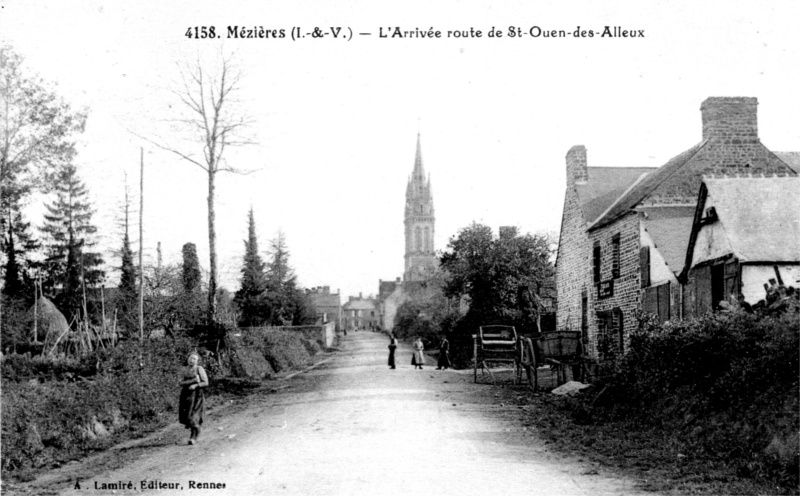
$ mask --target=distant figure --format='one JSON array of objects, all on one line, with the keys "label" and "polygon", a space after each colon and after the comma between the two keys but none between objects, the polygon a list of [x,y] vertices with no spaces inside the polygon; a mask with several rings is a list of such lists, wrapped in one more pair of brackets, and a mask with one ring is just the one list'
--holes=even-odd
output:
[{"label": "distant figure", "polygon": [[449,342],[443,334],[442,340],[439,346],[439,353],[437,366],[437,370],[447,369],[451,367],[451,364],[449,354]]},{"label": "distant figure", "polygon": [[417,337],[413,344],[412,366],[413,364],[416,368],[422,370],[425,362],[423,351],[424,351],[424,346],[420,337]]},{"label": "distant figure", "polygon": [[389,364],[390,369],[396,369],[395,358],[395,351],[397,347],[397,340],[393,334],[390,334],[390,343],[388,347],[389,351],[388,366]]},{"label": "distant figure", "polygon": [[203,423],[204,411],[204,397],[203,388],[208,387],[208,377],[203,367],[199,365],[200,357],[198,353],[193,352],[188,355],[187,362],[188,366],[183,372],[182,379],[179,384],[182,388],[180,395],[179,406],[179,422],[187,428],[191,430],[190,438],[187,444],[193,445],[196,443],[200,433],[200,427]]}]

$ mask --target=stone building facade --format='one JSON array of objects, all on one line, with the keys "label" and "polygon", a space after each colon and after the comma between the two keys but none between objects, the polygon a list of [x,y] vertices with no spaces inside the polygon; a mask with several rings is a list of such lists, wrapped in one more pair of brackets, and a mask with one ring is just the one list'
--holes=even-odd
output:
[{"label": "stone building facade", "polygon": [[757,99],[744,97],[723,98],[711,97],[701,104],[702,138],[700,143],[675,157],[659,168],[588,167],[586,149],[582,146],[574,146],[566,155],[567,184],[556,268],[556,279],[558,298],[557,325],[560,330],[581,331],[585,348],[590,355],[601,358],[624,351],[629,331],[638,325],[637,314],[641,309],[657,314],[663,320],[682,316],[682,288],[677,278],[683,269],[698,191],[704,174],[758,174],[788,176],[797,174],[788,164],[761,144],[757,129]]},{"label": "stone building facade", "polygon": [[350,331],[367,330],[372,331],[380,330],[380,315],[378,301],[374,298],[370,297],[364,298],[360,292],[359,297],[349,296],[348,301],[342,307],[343,329]]},{"label": "stone building facade", "polygon": [[328,322],[334,322],[336,332],[341,329],[342,317],[342,311],[340,291],[338,289],[336,293],[331,293],[330,286],[323,286],[305,290],[315,310],[319,324],[324,324]]}]

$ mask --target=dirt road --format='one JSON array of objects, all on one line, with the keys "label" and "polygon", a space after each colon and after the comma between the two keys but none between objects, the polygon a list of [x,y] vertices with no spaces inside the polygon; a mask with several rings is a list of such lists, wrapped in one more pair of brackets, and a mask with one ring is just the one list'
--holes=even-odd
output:
[{"label": "dirt road", "polygon": [[[449,371],[436,371],[432,363],[421,372],[410,365],[410,351],[403,346],[397,353],[401,364],[396,371],[386,367],[387,339],[381,334],[362,332],[349,335],[342,344],[343,351],[321,366],[286,381],[290,387],[275,394],[248,397],[245,404],[222,409],[208,417],[199,445],[185,446],[186,432],[173,427],[131,451],[136,452],[122,468],[106,471],[100,466],[84,468],[80,491],[74,488],[76,480],[62,473],[61,479],[46,486],[50,493],[77,495],[156,493],[162,494],[367,495],[395,495],[421,493],[460,495],[576,495],[637,494],[632,482],[603,472],[599,467],[554,453],[538,438],[535,429],[520,422],[521,407],[503,402],[516,391],[472,383],[472,375]],[[110,489],[130,483],[136,489]]]}]

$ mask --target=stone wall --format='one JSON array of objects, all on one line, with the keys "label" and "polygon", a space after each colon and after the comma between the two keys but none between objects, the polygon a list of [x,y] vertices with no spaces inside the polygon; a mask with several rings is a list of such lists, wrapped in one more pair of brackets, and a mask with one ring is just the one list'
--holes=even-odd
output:
[{"label": "stone wall", "polygon": [[557,330],[581,331],[581,299],[583,291],[591,292],[591,261],[588,257],[591,252],[585,219],[574,187],[568,186],[565,198],[556,265],[557,310],[556,317]]},{"label": "stone wall", "polygon": [[[640,243],[640,214],[632,212],[601,228],[590,232],[590,252],[595,243],[599,244],[601,252],[601,282],[613,280],[613,296],[599,299],[597,286],[593,285],[589,298],[590,304],[589,325],[590,351],[593,355],[596,349],[599,326],[596,316],[598,312],[611,311],[618,308],[622,313],[624,348],[627,348],[629,332],[638,326],[637,311],[640,307],[641,295],[641,275],[639,255]],[[618,233],[620,237],[620,263],[619,278],[612,277],[612,240]],[[592,272],[591,262],[587,268],[587,272]]]}]

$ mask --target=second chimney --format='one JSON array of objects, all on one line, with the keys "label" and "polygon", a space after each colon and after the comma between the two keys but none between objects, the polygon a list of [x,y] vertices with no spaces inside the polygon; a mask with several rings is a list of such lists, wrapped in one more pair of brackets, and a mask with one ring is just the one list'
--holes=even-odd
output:
[{"label": "second chimney", "polygon": [[752,143],[758,141],[757,117],[757,98],[751,97],[709,97],[701,104],[703,139],[715,139],[722,140],[727,144],[735,144]]},{"label": "second chimney", "polygon": [[582,145],[577,145],[570,148],[566,156],[567,182],[568,187],[574,184],[585,184],[588,180],[587,157],[586,147]]}]

